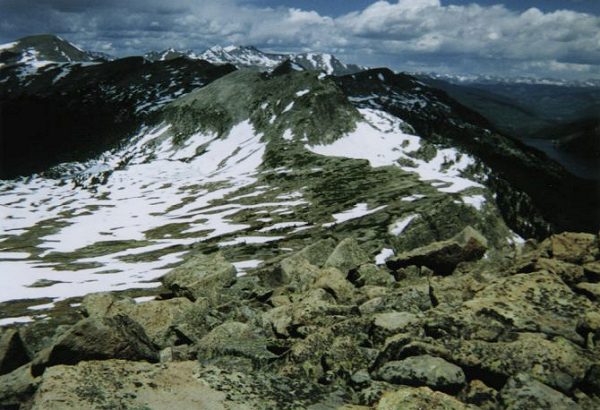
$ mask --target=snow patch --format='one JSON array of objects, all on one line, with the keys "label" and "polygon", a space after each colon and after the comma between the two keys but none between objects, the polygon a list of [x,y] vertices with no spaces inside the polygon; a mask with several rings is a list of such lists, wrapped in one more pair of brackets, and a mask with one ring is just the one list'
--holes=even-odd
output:
[{"label": "snow patch", "polygon": [[408,226],[414,219],[418,217],[418,215],[414,214],[413,215],[409,215],[409,216],[397,221],[392,225],[390,226],[389,230],[391,234],[397,236],[401,234]]},{"label": "snow patch", "polygon": [[323,227],[328,227],[337,224],[345,222],[349,220],[360,218],[367,215],[377,212],[387,207],[387,205],[380,206],[376,208],[372,209],[368,209],[368,203],[358,203],[351,209],[338,213],[332,215],[336,222],[332,223],[323,224]]},{"label": "snow patch", "polygon": [[383,265],[387,259],[388,259],[394,255],[394,251],[391,249],[387,248],[383,248],[380,253],[376,255],[375,260],[375,264],[378,265]]}]

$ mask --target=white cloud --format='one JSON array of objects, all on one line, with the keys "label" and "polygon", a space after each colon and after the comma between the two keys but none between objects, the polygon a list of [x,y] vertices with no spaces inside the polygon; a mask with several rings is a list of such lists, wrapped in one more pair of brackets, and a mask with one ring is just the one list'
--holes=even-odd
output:
[{"label": "white cloud", "polygon": [[[545,13],[534,8],[519,13],[503,6],[455,5],[443,5],[440,0],[421,0],[377,1],[365,8],[336,18],[321,15],[315,11],[284,7],[264,8],[242,0],[172,0],[167,3],[161,0],[130,0],[125,3],[114,0],[99,2],[80,0],[86,4],[74,10],[70,0],[40,0],[32,5],[33,0],[7,0],[0,4],[0,35],[11,41],[7,34],[17,27],[31,27],[38,31],[56,32],[80,44],[90,46],[111,43],[113,48],[124,54],[142,53],[150,49],[173,47],[200,50],[215,44],[251,44],[269,49],[293,51],[309,49],[338,53],[359,63],[390,65],[398,69],[401,62],[421,62],[424,66],[454,65],[455,69],[470,67],[502,69],[530,69],[536,71],[597,74],[600,66],[600,16],[564,10]],[[11,9],[2,10],[2,4],[11,4]]]}]

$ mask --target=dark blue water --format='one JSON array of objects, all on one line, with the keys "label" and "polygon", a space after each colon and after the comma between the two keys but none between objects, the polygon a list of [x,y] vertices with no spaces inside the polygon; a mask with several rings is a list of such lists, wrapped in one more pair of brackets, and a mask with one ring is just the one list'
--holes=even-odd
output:
[{"label": "dark blue water", "polygon": [[526,144],[543,152],[549,157],[560,163],[563,167],[573,174],[580,177],[600,181],[600,159],[585,159],[559,149],[555,146],[551,140],[536,139],[528,138],[524,138],[520,140]]}]

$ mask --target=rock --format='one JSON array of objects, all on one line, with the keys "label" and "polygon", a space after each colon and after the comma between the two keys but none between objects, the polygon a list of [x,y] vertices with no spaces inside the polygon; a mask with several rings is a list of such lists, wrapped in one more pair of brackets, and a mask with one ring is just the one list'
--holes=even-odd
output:
[{"label": "rock", "polygon": [[596,258],[599,252],[598,245],[598,241],[596,236],[588,233],[578,233],[566,232],[560,234],[551,236],[550,240],[551,246],[551,253],[554,258],[567,262],[579,264],[589,262],[593,262]]},{"label": "rock", "polygon": [[304,248],[296,254],[307,260],[311,264],[320,268],[324,266],[327,260],[336,247],[336,241],[331,238],[320,240]]},{"label": "rock", "polygon": [[476,406],[483,410],[494,410],[498,408],[499,394],[495,389],[489,387],[479,380],[472,380],[465,389],[461,392],[460,397],[463,402]]},{"label": "rock", "polygon": [[352,281],[358,286],[381,286],[386,287],[392,285],[395,281],[393,276],[387,271],[378,267],[377,265],[371,264],[362,264],[358,269],[355,281]]},{"label": "rock", "polygon": [[[234,403],[229,404],[228,409],[242,409],[246,408],[259,409],[326,409],[335,408],[350,400],[346,400],[338,394],[330,394],[326,386],[310,382],[306,378],[281,376],[275,373],[252,370],[241,372],[231,368],[227,363],[222,366],[213,366],[201,367],[196,377],[208,387],[227,393],[227,399]],[[192,408],[203,408],[201,407],[188,407]]]},{"label": "rock", "polygon": [[174,298],[166,300],[154,300],[136,304],[134,300],[129,298],[120,298],[110,293],[96,293],[85,296],[82,302],[82,306],[88,316],[97,318],[108,317],[113,317],[122,313],[140,324],[152,342],[158,346],[164,347],[175,342],[171,339],[177,338],[171,333],[173,327],[179,324],[186,311],[191,309],[195,305],[187,298]]},{"label": "rock", "polygon": [[385,393],[375,408],[378,410],[421,410],[425,409],[448,410],[465,410],[470,408],[463,403],[449,395],[440,392],[434,391],[427,387],[402,387],[394,391]]},{"label": "rock", "polygon": [[450,276],[433,276],[429,278],[429,283],[431,290],[431,295],[435,300],[437,304],[444,304],[454,306],[459,306],[465,301],[473,298],[475,294],[485,288],[494,279],[498,277],[484,274],[482,275],[463,274],[465,273],[457,274],[456,272]]},{"label": "rock", "polygon": [[285,284],[289,284],[293,287],[304,290],[308,284],[318,277],[320,268],[324,265],[328,257],[335,248],[335,241],[332,239],[325,239],[308,246],[296,253],[283,259],[280,263],[281,273],[281,282]]},{"label": "rock", "polygon": [[544,384],[525,373],[522,373],[510,378],[500,394],[502,407],[508,410],[550,409],[563,410],[576,410],[582,408],[570,398]]},{"label": "rock", "polygon": [[168,347],[160,351],[159,358],[161,363],[177,361],[187,361],[192,360],[196,358],[196,354],[189,345],[180,345],[176,346]]},{"label": "rock", "polygon": [[486,382],[490,382],[492,386],[501,385],[503,377],[507,378],[518,373],[525,372],[530,374],[540,381],[560,391],[568,392],[577,384],[584,380],[587,371],[591,365],[589,352],[561,337],[549,338],[542,334],[519,333],[514,340],[503,342],[491,342],[476,340],[453,341],[454,350],[448,345],[451,359],[463,367],[477,368],[480,373],[488,376]]},{"label": "rock", "polygon": [[415,386],[428,386],[435,389],[450,392],[457,392],[465,383],[465,374],[461,368],[438,357],[433,357],[429,355],[421,355],[417,356],[412,356],[400,361],[392,361],[387,363],[376,372],[376,378],[395,384],[401,384]]},{"label": "rock", "polygon": [[583,267],[570,263],[554,259],[543,258],[539,258],[535,265],[534,270],[544,270],[557,275],[566,283],[570,285],[573,285],[583,280],[585,276]]},{"label": "rock", "polygon": [[496,280],[477,293],[474,298],[465,302],[458,309],[440,305],[429,313],[431,320],[428,324],[429,328],[437,332],[450,332],[456,337],[467,336],[481,338],[483,333],[488,333],[492,339],[508,329],[521,332],[541,332],[551,335],[559,335],[579,343],[584,343],[583,339],[577,331],[578,318],[582,317],[586,311],[593,309],[591,302],[585,298],[575,293],[557,276],[546,272],[536,272],[528,274],[518,274]]},{"label": "rock", "polygon": [[63,364],[72,365],[84,360],[115,359],[158,361],[158,352],[140,325],[126,316],[118,315],[113,317],[103,318],[96,318],[90,317],[79,322],[68,331],[58,338],[52,346],[39,354],[33,361],[32,372],[34,376],[42,374],[47,367]]},{"label": "rock", "polygon": [[35,378],[31,374],[31,366],[27,364],[16,369],[9,373],[0,376],[0,408],[5,409],[14,409],[25,408],[25,404],[28,403],[30,398],[34,393],[40,380]]},{"label": "rock", "polygon": [[341,303],[347,303],[352,301],[355,291],[354,285],[347,280],[345,275],[339,270],[336,268],[331,267],[322,269],[318,277],[312,286],[314,288],[320,288],[332,293],[336,300]]},{"label": "rock", "polygon": [[100,409],[162,409],[174,407],[223,410],[233,408],[248,409],[257,407],[249,405],[236,404],[227,399],[226,394],[208,386],[194,375],[198,368],[197,362],[175,362],[158,365],[147,363],[116,360],[82,362],[74,366],[56,366],[48,369],[42,378],[42,382],[34,397],[32,410]]},{"label": "rock", "polygon": [[360,305],[359,309],[362,314],[376,313],[394,310],[395,311],[407,311],[416,313],[430,309],[432,306],[432,301],[430,295],[430,288],[428,278],[419,278],[409,280],[405,280],[400,283],[397,283],[395,287],[382,296],[374,298]]},{"label": "rock", "polygon": [[237,322],[227,322],[214,329],[197,343],[198,358],[202,363],[206,363],[212,359],[224,356],[230,356],[246,358],[251,360],[254,366],[258,368],[279,357],[267,349],[268,341],[266,337],[262,335],[248,324]]},{"label": "rock", "polygon": [[293,255],[284,259],[280,263],[282,275],[282,282],[288,285],[288,287],[302,291],[319,276],[320,269],[316,266],[311,264],[307,259],[299,255]]},{"label": "rock", "polygon": [[448,240],[439,242],[435,242],[428,245],[399,255],[386,261],[387,266],[392,269],[397,270],[412,265],[425,266],[433,270],[436,274],[447,275],[451,273],[456,267],[461,262],[471,261],[479,259],[484,255],[487,249],[487,240],[479,233],[471,227],[467,227],[454,237]]},{"label": "rock", "polygon": [[349,305],[339,305],[331,295],[322,289],[315,289],[310,291],[298,302],[291,305],[292,313],[292,325],[297,326],[303,325],[330,326],[337,322],[340,318],[359,314],[355,306]]},{"label": "rock", "polygon": [[392,311],[393,312],[378,313],[373,316],[373,336],[376,341],[382,341],[389,336],[394,334],[406,332],[410,328],[420,327],[420,319],[418,315],[413,313]]},{"label": "rock", "polygon": [[175,335],[171,334],[173,328],[183,321],[182,319],[189,310],[193,309],[194,305],[188,298],[174,298],[162,301],[149,301],[133,305],[127,311],[127,315],[141,325],[145,332],[153,343],[161,347],[166,347],[174,342]]},{"label": "rock", "polygon": [[582,293],[592,300],[596,301],[600,301],[600,283],[590,283],[584,282],[586,283],[580,283],[576,285],[576,288]]},{"label": "rock", "polygon": [[0,375],[9,373],[27,363],[31,360],[29,357],[21,339],[18,331],[14,329],[7,329],[0,334]]},{"label": "rock", "polygon": [[339,243],[325,262],[324,267],[333,267],[338,269],[343,273],[347,274],[349,271],[357,269],[361,265],[370,262],[371,259],[367,253],[362,249],[354,238],[346,238]]},{"label": "rock", "polygon": [[83,299],[81,305],[85,315],[89,317],[105,317],[114,316],[118,314],[126,314],[130,307],[135,306],[135,302],[132,298],[121,297],[109,292],[100,292],[86,295]]},{"label": "rock", "polygon": [[225,287],[231,286],[236,279],[237,272],[235,267],[225,259],[221,253],[209,254],[211,255],[195,254],[179,266],[175,268],[165,275],[162,279],[163,284],[169,289],[177,295],[186,297],[193,301],[201,297],[206,297],[212,300],[218,300],[222,294],[221,289]]}]

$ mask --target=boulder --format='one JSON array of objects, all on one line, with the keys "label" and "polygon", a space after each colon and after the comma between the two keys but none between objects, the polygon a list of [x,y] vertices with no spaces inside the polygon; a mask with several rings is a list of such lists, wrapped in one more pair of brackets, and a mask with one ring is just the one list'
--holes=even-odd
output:
[{"label": "boulder", "polygon": [[128,309],[127,314],[130,318],[139,323],[152,342],[158,346],[165,347],[171,344],[176,336],[172,333],[172,329],[182,322],[187,312],[194,308],[194,304],[188,298],[175,298],[162,301],[155,300],[136,304],[132,306]]},{"label": "boulder", "polygon": [[386,261],[388,267],[395,270],[413,265],[421,266],[425,266],[433,270],[436,274],[447,275],[451,273],[460,262],[473,261],[481,258],[485,253],[487,249],[487,240],[478,232],[469,226],[451,239],[444,241],[432,243],[426,246],[402,253]]},{"label": "boulder", "polygon": [[571,399],[560,392],[555,390],[535,379],[529,375],[524,373],[520,373],[510,378],[500,393],[502,408],[509,410],[549,409],[558,410],[575,410],[582,408]]},{"label": "boulder", "polygon": [[[577,323],[586,311],[594,309],[591,301],[577,294],[556,275],[546,272],[535,272],[528,274],[519,274],[497,279],[475,294],[473,298],[464,302],[457,308],[447,305],[440,305],[429,312],[428,328],[436,332],[449,332],[455,337],[475,337],[489,340],[508,330],[523,332],[541,332],[550,335],[559,335],[578,343],[584,343],[583,338],[577,331]],[[484,333],[490,336],[483,337]]]},{"label": "boulder", "polygon": [[219,300],[222,288],[230,286],[236,281],[237,269],[225,259],[221,253],[208,254],[196,254],[189,258],[183,263],[166,274],[162,279],[164,286],[171,290],[175,295],[186,297],[193,301],[201,297],[207,297],[211,300]]},{"label": "boulder", "polygon": [[231,402],[225,393],[208,386],[194,375],[198,368],[198,363],[193,361],[156,364],[116,360],[81,362],[74,366],[57,366],[47,369],[42,378],[42,382],[33,399],[33,410],[105,409],[164,409],[173,407],[222,410],[234,408],[251,409],[257,407]]},{"label": "boulder", "polygon": [[27,364],[18,368],[7,374],[0,375],[0,409],[13,409],[26,408],[25,405],[29,400],[35,391],[40,381],[39,378],[34,378],[31,373],[31,365]]},{"label": "boulder", "polygon": [[319,267],[312,264],[306,259],[304,257],[297,255],[293,255],[282,260],[280,264],[282,276],[282,282],[291,288],[301,291],[305,290],[309,284],[319,276]]},{"label": "boulder", "polygon": [[347,303],[352,302],[355,291],[354,286],[346,279],[346,275],[336,268],[330,267],[321,270],[318,277],[312,286],[314,288],[320,288],[332,293],[336,300],[341,303]]},{"label": "boulder", "polygon": [[180,324],[185,314],[195,305],[187,298],[182,297],[163,300],[154,300],[136,304],[132,298],[122,298],[109,293],[96,293],[85,296],[82,302],[82,307],[88,316],[97,318],[112,317],[122,314],[127,316],[140,324],[152,342],[158,346],[163,347],[173,343],[176,336],[172,334],[173,328]]},{"label": "boulder", "polygon": [[334,250],[336,246],[336,241],[331,238],[320,240],[304,248],[295,255],[297,255],[307,260],[311,264],[318,267],[323,267],[331,254]]},{"label": "boulder", "polygon": [[428,279],[424,277],[419,277],[409,280],[405,280],[396,284],[393,288],[387,291],[385,295],[375,297],[361,304],[359,308],[361,314],[367,314],[391,311],[407,311],[416,313],[430,309],[432,306],[432,301],[430,295],[430,288]]},{"label": "boulder", "polygon": [[335,248],[335,241],[332,239],[325,239],[308,246],[296,253],[281,260],[280,264],[281,274],[281,282],[299,290],[305,290],[308,285],[319,276],[319,268],[323,267],[328,257]]},{"label": "boulder", "polygon": [[86,295],[81,302],[81,307],[85,315],[89,317],[105,317],[114,316],[118,314],[126,314],[130,307],[134,306],[136,302],[132,299],[127,297],[121,297],[109,292],[100,292]]},{"label": "boulder", "polygon": [[387,363],[376,372],[375,377],[382,380],[392,383],[414,386],[428,386],[434,389],[449,392],[456,392],[465,385],[466,380],[464,372],[461,368],[438,357],[434,357],[429,355],[420,355],[418,356],[412,356],[400,361],[392,361]]},{"label": "boulder", "polygon": [[453,397],[441,392],[434,391],[427,387],[402,387],[397,390],[385,393],[375,408],[378,410],[421,410],[425,409],[448,410],[465,410],[471,408]]},{"label": "boulder", "polygon": [[196,344],[198,359],[203,363],[209,362],[212,359],[227,356],[239,357],[250,359],[255,367],[260,367],[279,357],[267,349],[268,339],[264,336],[260,334],[258,330],[245,323],[235,322],[226,322],[214,329]]},{"label": "boulder", "polygon": [[376,264],[364,264],[359,267],[357,271],[356,278],[353,282],[358,286],[381,286],[386,287],[392,285],[395,281],[394,277],[387,270],[379,268]]},{"label": "boulder", "polygon": [[347,274],[349,271],[357,269],[361,265],[370,262],[371,258],[360,246],[354,238],[346,238],[339,243],[325,262],[324,267],[333,267],[339,269],[342,273]]},{"label": "boulder", "polygon": [[551,253],[553,258],[572,263],[579,264],[594,261],[598,255],[599,251],[598,244],[598,240],[596,236],[588,233],[578,233],[566,232],[560,234],[554,235],[550,237]]},{"label": "boulder", "polygon": [[413,329],[420,328],[420,316],[414,313],[408,312],[402,312],[392,311],[390,312],[378,313],[373,316],[373,327],[372,331],[374,339],[379,342],[384,340],[390,336],[399,333],[403,333]]},{"label": "boulder", "polygon": [[482,410],[494,410],[498,409],[499,394],[496,390],[488,386],[480,380],[475,379],[471,381],[465,389],[460,393],[460,397],[463,402],[476,406]]},{"label": "boulder", "polygon": [[560,391],[568,392],[576,385],[584,380],[587,372],[592,364],[589,352],[575,344],[561,337],[549,338],[542,334],[520,333],[511,341],[490,342],[477,340],[455,340],[447,344],[451,360],[463,367],[476,368],[481,375],[487,375],[488,381],[501,385],[502,379],[524,372],[532,375],[540,381]]},{"label": "boulder", "polygon": [[85,360],[116,359],[158,361],[158,352],[140,325],[125,315],[118,315],[113,317],[101,318],[90,317],[79,322],[57,339],[52,346],[44,350],[34,359],[31,373],[35,376],[42,374],[47,367],[63,364],[73,365]]},{"label": "boulder", "polygon": [[18,331],[14,329],[5,329],[0,335],[0,375],[9,373],[27,363],[31,360],[29,357],[21,339]]}]

